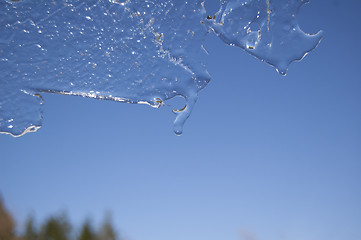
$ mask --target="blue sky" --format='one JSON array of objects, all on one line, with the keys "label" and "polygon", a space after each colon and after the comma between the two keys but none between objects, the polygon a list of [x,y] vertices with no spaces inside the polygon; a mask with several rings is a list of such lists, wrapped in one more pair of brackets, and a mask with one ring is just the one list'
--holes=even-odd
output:
[{"label": "blue sky", "polygon": [[43,96],[46,100],[44,126],[38,132],[16,139],[6,135],[0,135],[0,194],[20,225],[31,212],[41,222],[46,216],[66,210],[71,220],[79,225],[88,216],[96,223],[101,221],[105,211],[112,211],[114,223],[122,234],[133,240],[203,239],[276,240],[356,240],[361,238],[361,110],[361,77],[360,73],[361,35],[359,30],[361,2],[353,0],[337,1],[313,1],[302,8],[298,18],[301,28],[310,34],[324,29],[325,36],[319,47],[300,62],[291,64],[287,77],[282,77],[271,67],[238,49],[225,45],[215,36],[209,35],[205,46],[210,52],[208,68],[213,80],[200,92],[197,104],[180,137],[176,137],[172,130],[173,115],[169,107],[155,109],[142,105],[134,105],[49,94]]}]

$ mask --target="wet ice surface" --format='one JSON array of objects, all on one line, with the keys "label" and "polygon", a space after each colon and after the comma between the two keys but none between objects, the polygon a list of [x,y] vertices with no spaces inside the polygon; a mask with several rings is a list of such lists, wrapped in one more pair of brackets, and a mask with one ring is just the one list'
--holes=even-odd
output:
[{"label": "wet ice surface", "polygon": [[285,75],[288,67],[290,63],[296,60],[301,60],[304,56],[318,45],[322,37],[322,32],[312,35],[304,33],[300,28],[296,20],[296,15],[302,5],[308,2],[307,0],[231,0],[221,0],[221,8],[214,18],[208,19],[208,23],[217,35],[227,44],[240,47],[261,60],[273,65],[280,74]]},{"label": "wet ice surface", "polygon": [[186,1],[182,0],[129,0],[125,1],[115,0],[64,0],[60,1],[40,0],[0,0],[0,132],[18,136],[35,131],[42,126],[42,92],[88,97],[130,103],[143,103],[158,108],[167,100],[180,95],[187,101],[184,108],[172,111],[176,114],[174,128],[175,134],[181,134],[184,123],[188,118],[197,99],[197,94],[211,80],[205,66],[207,54],[202,45],[207,34],[213,31],[226,43],[243,48],[250,53],[276,67],[280,73],[285,74],[289,63],[302,58],[305,54],[316,47],[321,38],[320,34],[312,36],[304,34],[299,28],[295,20],[295,15],[304,1],[299,0],[247,1],[242,0],[221,1],[221,8],[215,16],[207,16],[201,0]]}]

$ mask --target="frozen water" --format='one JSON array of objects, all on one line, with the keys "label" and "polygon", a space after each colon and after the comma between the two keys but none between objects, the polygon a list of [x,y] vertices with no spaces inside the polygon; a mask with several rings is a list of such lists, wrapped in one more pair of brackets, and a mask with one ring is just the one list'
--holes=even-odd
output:
[{"label": "frozen water", "polygon": [[201,1],[115,1],[75,1],[24,0],[19,2],[2,1],[0,7],[2,35],[0,48],[1,90],[0,131],[20,135],[30,127],[41,125],[41,97],[38,93],[47,92],[74,95],[132,103],[145,103],[155,107],[161,106],[164,101],[178,95],[183,96],[187,102],[187,107],[182,111],[176,111],[175,131],[179,135],[184,122],[188,117],[196,100],[198,91],[206,86],[210,78],[205,67],[206,54],[201,46],[206,34],[206,27],[199,22],[204,18],[205,12],[201,5]]},{"label": "frozen water", "polygon": [[206,15],[202,0],[154,0],[150,1],[138,0],[61,0],[57,1],[45,0],[0,0],[0,132],[18,136],[35,131],[42,126],[42,92],[88,97],[130,103],[147,104],[153,107],[160,107],[167,100],[177,96],[183,97],[187,101],[184,108],[172,111],[176,114],[174,128],[175,134],[181,134],[183,125],[189,116],[197,99],[197,94],[211,80],[205,66],[207,54],[202,45],[209,30],[215,32],[225,43],[241,47],[250,53],[276,67],[284,75],[290,62],[301,59],[305,54],[315,48],[321,38],[321,33],[311,36],[301,32],[294,17],[299,8],[305,1],[300,0],[246,1],[242,0],[221,1],[221,8],[214,18]]},{"label": "frozen water", "polygon": [[304,56],[318,45],[322,38],[322,31],[312,35],[307,34],[302,31],[296,21],[296,15],[302,5],[308,2],[308,0],[221,0],[221,8],[214,17],[208,17],[207,22],[215,33],[227,44],[240,47],[261,60],[273,65],[280,74],[285,75],[288,67],[290,63],[296,60],[301,60]]}]

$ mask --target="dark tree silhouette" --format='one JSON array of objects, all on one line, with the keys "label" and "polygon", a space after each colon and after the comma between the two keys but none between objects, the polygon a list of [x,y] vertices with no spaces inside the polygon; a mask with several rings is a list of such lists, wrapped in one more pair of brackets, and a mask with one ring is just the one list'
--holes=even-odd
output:
[{"label": "dark tree silhouette", "polygon": [[35,226],[34,222],[34,218],[31,216],[30,215],[26,222],[25,231],[23,237],[22,235],[22,240],[38,240],[39,238],[38,233]]},{"label": "dark tree silhouette", "polygon": [[99,231],[98,238],[98,240],[117,240],[118,238],[116,232],[113,227],[111,219],[111,216],[108,214],[107,214],[103,223]]},{"label": "dark tree silhouette", "polygon": [[63,213],[63,215],[55,217],[51,217],[47,219],[42,228],[39,239],[42,240],[68,240],[70,239],[71,227],[65,215]]},{"label": "dark tree silhouette", "polygon": [[115,229],[114,228],[112,223],[110,214],[106,214],[103,222],[101,226],[94,229],[89,220],[85,221],[80,229],[79,234],[75,234],[72,232],[72,228],[65,214],[50,217],[44,221],[41,226],[37,225],[33,217],[29,216],[22,231],[22,235],[20,236],[15,234],[15,223],[10,213],[6,210],[0,196],[0,240],[120,240]]},{"label": "dark tree silhouette", "polygon": [[95,231],[93,229],[90,223],[90,221],[86,221],[83,225],[79,236],[78,236],[77,240],[97,240],[96,237]]},{"label": "dark tree silhouette", "polygon": [[15,225],[13,219],[9,213],[8,213],[3,204],[1,197],[0,198],[0,240],[13,240],[15,236],[14,229],[15,229]]}]

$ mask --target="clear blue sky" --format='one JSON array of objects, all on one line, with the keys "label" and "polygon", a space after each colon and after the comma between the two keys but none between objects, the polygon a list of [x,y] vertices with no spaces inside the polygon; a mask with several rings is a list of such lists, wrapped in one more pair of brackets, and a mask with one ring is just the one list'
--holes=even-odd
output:
[{"label": "clear blue sky", "polygon": [[176,137],[172,130],[173,115],[168,107],[155,109],[142,105],[134,105],[49,94],[43,96],[46,100],[44,127],[37,132],[16,139],[6,135],[0,135],[0,193],[20,226],[31,212],[40,221],[52,214],[66,210],[74,223],[79,224],[88,216],[96,223],[101,221],[105,211],[111,211],[115,224],[121,233],[133,240],[237,240],[361,240],[361,63],[360,0],[315,0],[304,6],[298,18],[301,28],[310,33],[323,29],[325,36],[319,47],[301,62],[292,64],[286,77],[279,75],[275,70],[239,49],[227,46],[215,36],[209,35],[206,46],[210,52],[208,69],[212,77],[211,83],[200,93],[200,97],[181,137]]}]

